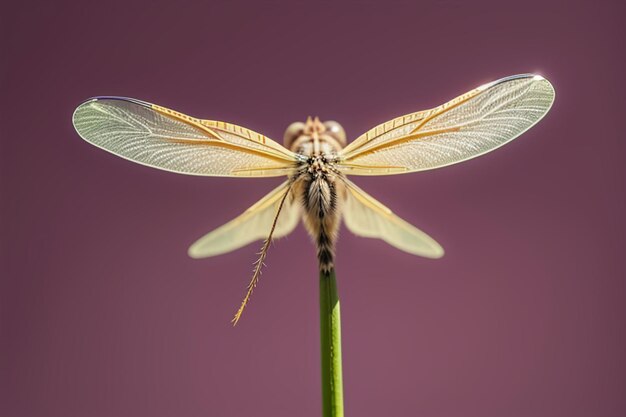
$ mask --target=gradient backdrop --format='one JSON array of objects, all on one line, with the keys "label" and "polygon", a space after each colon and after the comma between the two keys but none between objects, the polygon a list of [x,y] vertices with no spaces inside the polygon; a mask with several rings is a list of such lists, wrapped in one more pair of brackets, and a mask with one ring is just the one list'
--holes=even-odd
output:
[{"label": "gradient backdrop", "polygon": [[314,249],[302,228],[272,247],[261,282],[240,325],[233,330],[229,322],[243,295],[259,243],[214,259],[190,260],[185,253],[191,241],[236,216],[278,183],[279,179],[219,179],[174,175],[124,161],[83,142],[72,129],[71,112],[83,99],[100,94],[136,97],[198,116],[239,123],[279,140],[288,123],[313,115],[340,121],[351,138],[392,117],[438,105],[482,83],[516,73],[539,72],[553,82],[557,92],[556,104],[546,118],[523,137],[485,157],[448,168],[412,175],[354,179],[359,185],[442,243],[448,254],[438,262],[414,257],[376,241],[353,237],[344,229],[338,248],[338,279],[342,300],[346,415],[350,416],[535,417],[618,417],[626,415],[626,320],[624,83],[624,7],[618,2],[446,2],[212,2],[116,1],[6,2],[1,13],[1,275],[1,417],[319,416],[321,411],[318,341],[318,287]]}]

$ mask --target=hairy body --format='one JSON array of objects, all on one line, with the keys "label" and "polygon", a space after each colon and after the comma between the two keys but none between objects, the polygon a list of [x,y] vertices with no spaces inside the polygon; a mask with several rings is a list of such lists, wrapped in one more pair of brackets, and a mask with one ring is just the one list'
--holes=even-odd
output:
[{"label": "hairy body", "polygon": [[299,155],[296,167],[288,179],[286,189],[283,193],[268,236],[265,240],[255,264],[253,276],[247,288],[247,293],[233,319],[234,325],[238,322],[258,282],[259,276],[279,219],[288,198],[303,208],[303,224],[316,245],[320,271],[328,275],[334,266],[335,246],[341,221],[341,208],[346,198],[346,178],[336,167],[339,152],[346,143],[344,129],[337,123],[332,121],[323,123],[317,118],[313,119],[309,117],[305,123],[297,122],[290,125],[284,134],[284,146]]},{"label": "hairy body", "polygon": [[343,175],[335,167],[338,153],[345,143],[345,136],[340,126],[334,122],[321,123],[317,118],[313,119],[309,118],[305,124],[295,123],[287,129],[285,136],[285,143],[292,151],[309,158],[301,162],[295,174],[290,177],[292,184],[291,191],[296,199],[301,202],[303,209],[303,221],[306,229],[316,245],[319,264],[321,271],[328,273],[334,266],[335,245],[341,220],[341,208],[345,198],[346,188]]}]

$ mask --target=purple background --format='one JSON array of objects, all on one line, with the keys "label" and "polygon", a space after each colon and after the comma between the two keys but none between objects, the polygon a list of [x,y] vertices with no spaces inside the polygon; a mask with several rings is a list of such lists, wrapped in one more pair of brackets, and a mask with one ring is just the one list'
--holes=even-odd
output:
[{"label": "purple background", "polygon": [[3,6],[1,29],[1,297],[0,415],[14,417],[51,416],[319,416],[321,411],[318,341],[318,288],[314,250],[302,228],[272,247],[261,283],[240,325],[233,330],[229,322],[243,295],[259,243],[220,257],[198,261],[185,256],[189,243],[238,214],[278,183],[279,179],[223,179],[182,176],[150,169],[116,158],[82,141],[72,129],[71,112],[82,100],[95,95],[125,95],[157,103],[197,116],[235,122],[280,140],[287,124],[310,115],[341,121],[351,138],[392,117],[434,106],[487,81],[516,73],[539,72],[554,83],[558,99],[548,116],[522,138],[485,157],[447,168],[413,175],[353,179],[400,215],[435,237],[448,251],[441,261],[424,260],[398,251],[378,241],[356,238],[344,230],[338,248],[338,277],[342,302],[346,412],[351,416],[626,416],[625,255],[624,38],[624,8],[617,2],[469,2],[450,0],[433,3],[401,2],[194,2],[14,2]]}]

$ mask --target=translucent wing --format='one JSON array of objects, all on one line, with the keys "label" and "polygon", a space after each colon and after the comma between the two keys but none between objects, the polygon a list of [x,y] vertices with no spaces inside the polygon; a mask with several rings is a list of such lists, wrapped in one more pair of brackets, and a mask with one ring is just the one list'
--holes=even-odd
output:
[{"label": "translucent wing", "polygon": [[434,109],[406,115],[377,126],[355,140],[340,153],[341,168],[346,174],[361,175],[380,175],[404,173],[438,168],[473,158],[500,147],[520,135],[539,121],[549,110],[556,95],[551,84],[541,76],[527,74],[509,77],[484,85]]},{"label": "translucent wing", "polygon": [[[204,236],[194,243],[189,249],[189,256],[196,258],[210,257],[232,251],[258,240],[267,238],[278,209],[280,201],[287,190],[288,183],[286,181],[236,218]],[[292,193],[286,199],[278,218],[273,237],[277,238],[282,237],[292,232],[297,225],[300,218],[299,206]]]},{"label": "translucent wing", "polygon": [[292,170],[298,156],[269,138],[247,129],[228,123],[196,119],[163,107],[134,99],[110,97],[93,98],[80,105],[74,112],[73,123],[80,136],[87,141],[105,150],[122,157],[148,166],[184,174],[215,176],[252,176],[259,177],[284,175]]},{"label": "translucent wing", "polygon": [[426,234],[395,215],[386,207],[365,192],[350,181],[346,180],[348,190],[344,210],[344,222],[350,231],[359,236],[371,238],[378,238],[399,249],[412,254],[430,258],[439,258],[443,256],[444,250],[437,242]]}]

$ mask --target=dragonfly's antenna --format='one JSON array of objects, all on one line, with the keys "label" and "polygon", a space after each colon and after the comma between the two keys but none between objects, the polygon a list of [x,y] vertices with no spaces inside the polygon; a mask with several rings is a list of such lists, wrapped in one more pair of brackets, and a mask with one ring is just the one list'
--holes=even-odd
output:
[{"label": "dragonfly's antenna", "polygon": [[281,200],[276,214],[269,234],[263,245],[259,254],[259,259],[254,264],[255,266],[253,276],[247,287],[247,292],[237,312],[232,320],[233,326],[237,324],[242,315],[244,309],[249,301],[255,287],[257,286],[261,272],[261,269],[264,264],[264,260],[267,254],[270,245],[272,241],[272,237],[280,214],[285,201],[291,189],[293,182],[291,182],[288,186]]}]

